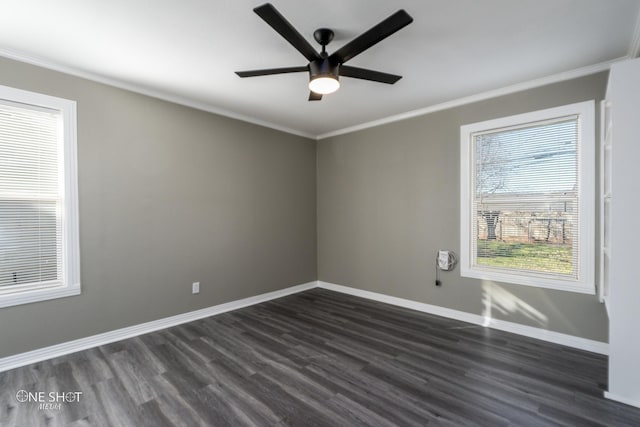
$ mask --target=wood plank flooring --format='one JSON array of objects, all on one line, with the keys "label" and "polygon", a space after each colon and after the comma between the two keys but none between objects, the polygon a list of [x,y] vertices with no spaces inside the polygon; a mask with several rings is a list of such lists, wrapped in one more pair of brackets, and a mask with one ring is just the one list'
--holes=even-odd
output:
[{"label": "wood plank flooring", "polygon": [[[0,426],[289,426],[640,426],[640,410],[602,398],[606,383],[607,357],[325,290],[315,289],[302,293],[138,337],[0,373]],[[82,392],[79,401],[61,403],[60,408],[40,408],[38,402],[19,403],[16,394],[21,390],[33,393],[70,392]]]}]

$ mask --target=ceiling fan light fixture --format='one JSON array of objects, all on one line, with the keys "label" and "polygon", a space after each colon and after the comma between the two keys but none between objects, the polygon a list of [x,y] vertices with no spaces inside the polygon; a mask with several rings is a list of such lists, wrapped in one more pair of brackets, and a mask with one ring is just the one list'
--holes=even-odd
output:
[{"label": "ceiling fan light fixture", "polygon": [[339,79],[339,65],[331,63],[324,53],[322,58],[311,62],[309,65],[309,73],[310,77],[309,84],[309,89],[313,92],[324,95],[332,93],[338,90],[340,86]]},{"label": "ceiling fan light fixture", "polygon": [[332,75],[322,75],[314,77],[310,80],[309,85],[309,89],[313,92],[324,95],[332,93],[338,90],[340,86],[340,84],[337,77]]}]

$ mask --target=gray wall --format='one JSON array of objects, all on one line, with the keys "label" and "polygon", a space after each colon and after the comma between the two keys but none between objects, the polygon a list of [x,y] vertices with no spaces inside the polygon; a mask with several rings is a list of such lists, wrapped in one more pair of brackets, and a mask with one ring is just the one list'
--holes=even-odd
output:
[{"label": "gray wall", "polygon": [[[76,100],[78,104],[78,138],[82,295],[73,297],[0,309],[0,357],[6,356],[315,280],[322,280],[483,315],[490,294],[492,317],[603,341],[607,340],[607,318],[602,305],[592,296],[459,278],[459,270],[442,274],[443,288],[433,287],[435,252],[442,247],[459,251],[459,125],[583,100],[604,98],[606,73],[577,79],[319,141],[314,141],[184,107],[60,73],[0,58],[0,84]],[[201,281],[201,294],[192,296],[189,289],[193,281]]]},{"label": "gray wall", "polygon": [[608,322],[604,306],[593,296],[500,283],[489,283],[460,277],[459,270],[442,273],[443,286],[436,289],[434,259],[438,249],[460,250],[459,131],[461,125],[535,110],[604,97],[607,74],[594,75],[521,92],[319,141],[318,146],[318,268],[319,280],[418,301],[481,315],[490,310],[492,317],[601,341],[607,341]]},{"label": "gray wall", "polygon": [[[75,100],[78,106],[79,202],[82,294],[78,296],[0,309],[0,357],[161,318],[303,283],[316,279],[316,152],[315,141],[203,112],[33,66],[0,58],[0,84]],[[201,281],[201,293],[193,296],[190,291],[192,281]]]}]

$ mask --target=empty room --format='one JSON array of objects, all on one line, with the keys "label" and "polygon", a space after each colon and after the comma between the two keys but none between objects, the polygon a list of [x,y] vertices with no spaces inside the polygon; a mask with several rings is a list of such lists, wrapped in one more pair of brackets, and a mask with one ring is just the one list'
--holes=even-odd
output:
[{"label": "empty room", "polygon": [[0,426],[640,426],[640,272],[634,270],[640,233],[638,192],[640,145],[640,0],[358,0],[325,2],[186,0],[182,1],[6,0],[0,12]]}]

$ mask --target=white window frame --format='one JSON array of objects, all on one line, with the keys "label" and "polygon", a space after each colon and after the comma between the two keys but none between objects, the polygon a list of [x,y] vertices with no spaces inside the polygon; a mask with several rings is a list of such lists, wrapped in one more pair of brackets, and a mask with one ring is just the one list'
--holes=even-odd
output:
[{"label": "white window frame", "polygon": [[61,145],[62,155],[62,170],[64,178],[62,218],[63,227],[62,276],[62,283],[51,286],[32,284],[10,286],[5,289],[0,288],[0,307],[6,307],[81,294],[78,207],[77,170],[77,133],[76,102],[74,101],[0,85],[0,100],[59,111],[61,115],[62,125]]},{"label": "white window frame", "polygon": [[[595,294],[595,184],[596,180],[595,161],[595,101],[588,101],[460,126],[461,191],[460,196],[461,224],[461,251],[460,258],[461,276],[479,279],[589,294]],[[578,252],[577,278],[559,278],[543,274],[515,272],[511,273],[502,269],[474,265],[473,254],[473,206],[475,154],[473,148],[473,135],[477,133],[524,125],[578,114],[578,185],[579,191]]]}]

